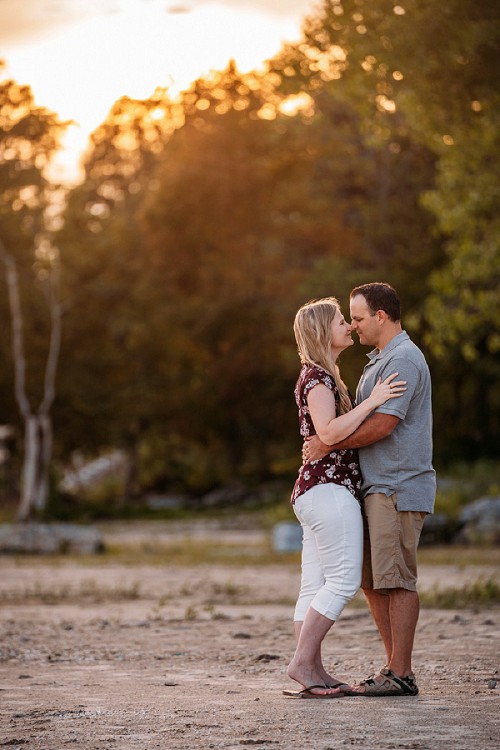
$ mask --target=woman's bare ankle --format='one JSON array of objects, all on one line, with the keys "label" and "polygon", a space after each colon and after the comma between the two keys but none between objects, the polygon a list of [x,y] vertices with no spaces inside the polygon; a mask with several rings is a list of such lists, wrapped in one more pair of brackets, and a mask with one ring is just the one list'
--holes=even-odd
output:
[{"label": "woman's bare ankle", "polygon": [[288,677],[302,685],[304,687],[309,687],[313,685],[326,685],[325,681],[321,673],[317,671],[314,667],[302,664],[299,664],[294,660],[288,665],[287,672]]}]

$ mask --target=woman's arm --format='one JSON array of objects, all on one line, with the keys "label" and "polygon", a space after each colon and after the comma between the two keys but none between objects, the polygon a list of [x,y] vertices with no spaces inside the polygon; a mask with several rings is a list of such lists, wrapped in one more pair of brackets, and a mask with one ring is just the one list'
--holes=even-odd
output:
[{"label": "woman's arm", "polygon": [[406,390],[404,381],[393,382],[398,373],[394,373],[382,382],[378,382],[367,399],[347,413],[337,416],[336,411],[334,394],[325,384],[318,384],[307,394],[307,401],[311,417],[317,434],[321,441],[329,446],[339,443],[353,433],[370,414],[376,408],[392,398],[397,398]]}]

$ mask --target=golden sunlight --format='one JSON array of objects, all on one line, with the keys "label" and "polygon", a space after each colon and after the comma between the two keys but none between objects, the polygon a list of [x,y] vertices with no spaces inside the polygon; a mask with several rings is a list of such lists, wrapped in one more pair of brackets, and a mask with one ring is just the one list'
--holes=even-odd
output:
[{"label": "golden sunlight", "polygon": [[300,112],[308,116],[312,116],[314,109],[314,103],[312,98],[305,92],[301,92],[297,94],[288,96],[279,106],[279,110],[284,114],[289,116],[293,116]]},{"label": "golden sunlight", "polygon": [[130,3],[114,14],[103,12],[62,26],[60,22],[52,30],[45,28],[43,37],[23,44],[19,42],[3,44],[7,65],[7,73],[21,83],[32,86],[37,103],[55,111],[61,119],[74,121],[64,137],[63,148],[52,167],[51,178],[70,183],[80,178],[78,161],[87,144],[89,134],[103,121],[115,101],[124,95],[139,99],[151,96],[158,86],[164,86],[173,95],[189,87],[190,83],[211,70],[223,70],[232,58],[242,72],[260,68],[265,60],[279,51],[282,42],[299,38],[301,19],[313,3],[308,0],[291,4],[290,14],[278,16],[272,13],[273,2],[267,10],[239,9],[236,3],[220,5],[202,5],[192,10],[182,7],[165,8],[165,3],[153,0],[147,3]]}]

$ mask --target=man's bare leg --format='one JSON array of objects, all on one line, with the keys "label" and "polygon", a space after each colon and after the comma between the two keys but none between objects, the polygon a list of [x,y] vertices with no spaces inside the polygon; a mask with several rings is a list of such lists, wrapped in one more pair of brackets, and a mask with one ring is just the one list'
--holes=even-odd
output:
[{"label": "man's bare leg", "polygon": [[412,655],[415,632],[419,615],[419,598],[418,593],[397,587],[383,594],[371,589],[364,592],[368,602],[373,618],[383,640],[387,656],[387,667],[399,677],[408,676],[412,670]]},{"label": "man's bare leg", "polygon": [[415,633],[420,611],[419,598],[417,592],[399,588],[390,591],[390,604],[389,613],[392,630],[392,655],[387,665],[398,677],[407,677],[412,671],[412,655]]},{"label": "man's bare leg", "polygon": [[364,589],[363,592],[368,603],[372,616],[383,641],[386,652],[387,665],[391,662],[393,647],[393,638],[390,615],[390,596],[384,589],[383,593],[373,589]]}]

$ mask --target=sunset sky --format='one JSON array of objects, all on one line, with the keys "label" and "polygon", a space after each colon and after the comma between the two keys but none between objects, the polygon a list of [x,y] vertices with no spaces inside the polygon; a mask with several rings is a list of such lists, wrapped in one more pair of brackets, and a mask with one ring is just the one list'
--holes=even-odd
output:
[{"label": "sunset sky", "polygon": [[57,112],[61,118],[75,120],[77,124],[70,129],[65,139],[65,149],[57,161],[56,178],[71,181],[77,178],[79,156],[86,144],[89,133],[102,122],[114,102],[124,94],[138,99],[148,97],[157,86],[167,86],[173,94],[185,88],[199,76],[213,69],[223,69],[232,57],[242,71],[259,68],[264,61],[278,51],[283,41],[298,39],[302,19],[317,3],[311,0],[128,0],[0,0],[0,57],[7,62],[7,76],[32,87],[37,103]]}]

